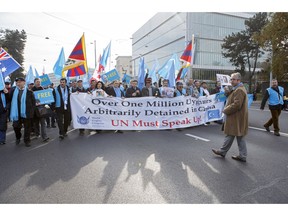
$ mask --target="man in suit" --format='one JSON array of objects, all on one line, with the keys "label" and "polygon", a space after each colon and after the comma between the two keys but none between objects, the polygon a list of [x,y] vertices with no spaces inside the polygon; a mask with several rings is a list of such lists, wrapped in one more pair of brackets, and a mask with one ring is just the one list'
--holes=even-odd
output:
[{"label": "man in suit", "polygon": [[13,121],[13,126],[16,138],[16,144],[17,146],[20,142],[21,136],[22,136],[21,131],[22,125],[24,125],[24,142],[26,147],[31,147],[30,143],[31,141],[30,137],[31,129],[31,120],[33,117],[35,108],[35,104],[36,104],[34,95],[32,91],[27,88],[26,83],[24,78],[20,77],[21,78],[16,78],[16,87],[12,89],[11,88],[10,96],[11,100],[10,117],[11,121]]},{"label": "man in suit", "polygon": [[131,87],[129,87],[126,91],[126,96],[127,98],[134,97],[142,97],[142,94],[140,88],[137,87],[138,83],[138,81],[136,80],[132,80],[131,83]]},{"label": "man in suit", "polygon": [[70,125],[71,119],[70,97],[70,91],[67,85],[67,81],[64,77],[60,79],[60,84],[54,89],[53,94],[55,102],[54,104],[55,106],[55,111],[57,116],[58,122],[59,133],[59,137],[62,141],[67,134],[68,126]]},{"label": "man in suit", "polygon": [[152,80],[149,76],[146,80],[146,84],[145,87],[142,88],[142,96],[145,97],[153,96],[155,97],[159,97],[160,95],[159,89],[153,86],[152,85]]},{"label": "man in suit", "polygon": [[120,85],[120,81],[118,80],[114,80],[113,82],[113,86],[111,86],[107,88],[106,89],[106,93],[110,96],[116,97],[120,97],[123,98],[124,96],[124,92],[121,90]]},{"label": "man in suit", "polygon": [[[117,97],[124,98],[124,92],[121,90],[120,85],[120,81],[118,80],[114,80],[112,84],[114,85],[112,86],[108,86],[110,87],[106,88],[106,91],[107,95],[114,97]],[[115,133],[122,133],[124,132],[120,130],[116,130]]]}]

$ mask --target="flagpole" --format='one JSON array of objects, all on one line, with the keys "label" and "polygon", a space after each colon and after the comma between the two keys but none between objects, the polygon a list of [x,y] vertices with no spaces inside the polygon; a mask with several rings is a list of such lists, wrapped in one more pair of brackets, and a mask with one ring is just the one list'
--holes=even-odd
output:
[{"label": "flagpole", "polygon": [[96,40],[94,40],[94,49],[95,63],[95,71],[97,68],[97,60],[96,47]]},{"label": "flagpole", "polygon": [[[111,45],[113,44],[110,44],[110,48],[109,57],[109,72],[111,69]],[[112,39],[111,42],[109,43],[112,43]]]},{"label": "flagpole", "polygon": [[192,34],[192,48],[191,53],[192,51],[192,56],[190,64],[191,66],[191,77],[189,77],[193,79],[193,62],[194,56],[193,49],[195,49],[194,46],[194,34]]}]

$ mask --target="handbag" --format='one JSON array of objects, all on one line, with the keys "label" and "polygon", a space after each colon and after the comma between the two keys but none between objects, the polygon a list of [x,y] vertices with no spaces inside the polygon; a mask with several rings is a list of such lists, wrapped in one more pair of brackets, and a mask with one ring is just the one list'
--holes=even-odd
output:
[{"label": "handbag", "polygon": [[38,117],[45,117],[43,116],[47,115],[47,110],[45,106],[37,106],[36,113]]}]

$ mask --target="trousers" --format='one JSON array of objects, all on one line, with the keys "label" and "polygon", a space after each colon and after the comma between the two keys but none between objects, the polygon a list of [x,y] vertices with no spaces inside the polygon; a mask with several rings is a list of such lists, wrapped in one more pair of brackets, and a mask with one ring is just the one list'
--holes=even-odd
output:
[{"label": "trousers", "polygon": [[278,132],[280,131],[279,124],[279,117],[281,113],[281,108],[277,109],[270,109],[271,114],[271,118],[264,124],[264,127],[270,127],[273,123],[274,131],[274,132]]},{"label": "trousers", "polygon": [[228,152],[232,145],[235,137],[236,137],[239,151],[239,156],[244,159],[246,159],[247,155],[247,151],[246,142],[243,136],[236,136],[226,135],[225,137],[223,146],[220,149],[221,152],[224,156]]}]

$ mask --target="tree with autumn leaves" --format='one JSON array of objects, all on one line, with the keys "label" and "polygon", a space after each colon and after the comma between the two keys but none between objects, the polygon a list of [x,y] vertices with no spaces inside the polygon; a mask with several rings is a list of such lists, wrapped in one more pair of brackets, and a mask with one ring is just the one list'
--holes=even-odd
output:
[{"label": "tree with autumn leaves", "polygon": [[253,39],[259,43],[264,50],[270,53],[269,57],[266,61],[272,62],[272,70],[273,78],[283,81],[288,79],[288,13],[282,12],[278,12],[274,13],[269,13],[269,22],[262,28],[261,32],[257,33],[253,35]]},{"label": "tree with autumn leaves", "polygon": [[[245,30],[241,31],[237,33],[233,33],[224,38],[224,42],[222,45],[222,55],[230,61],[242,75],[248,78],[249,84],[249,90],[251,93],[251,84],[257,68],[261,68],[263,72],[268,74],[271,70],[274,78],[283,81],[288,80],[288,13],[282,12],[276,12],[274,13],[257,13],[251,18],[245,21]],[[265,57],[264,61],[260,62],[258,58]]]}]

